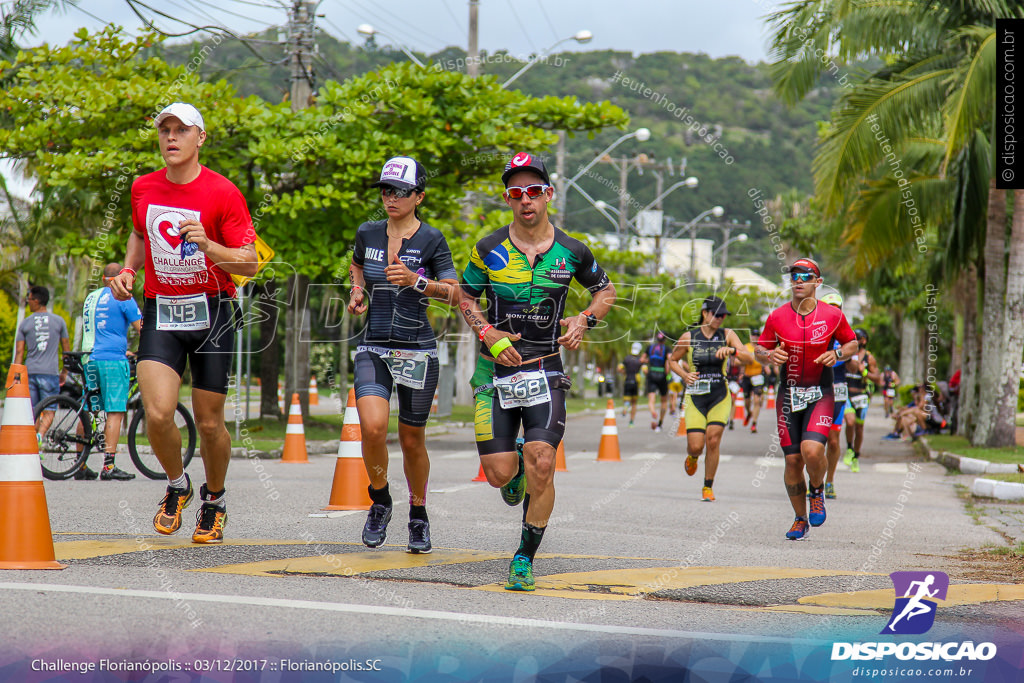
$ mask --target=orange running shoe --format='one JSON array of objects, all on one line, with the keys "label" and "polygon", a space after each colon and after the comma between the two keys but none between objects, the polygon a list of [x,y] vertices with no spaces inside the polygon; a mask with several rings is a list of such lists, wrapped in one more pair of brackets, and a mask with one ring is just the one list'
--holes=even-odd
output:
[{"label": "orange running shoe", "polygon": [[182,512],[191,502],[194,494],[190,479],[186,474],[187,486],[184,490],[168,486],[164,497],[161,502],[158,512],[154,518],[154,528],[159,533],[167,535],[173,534],[180,528],[182,520]]},{"label": "orange running shoe", "polygon": [[214,544],[221,543],[223,539],[223,531],[227,518],[226,509],[205,502],[197,514],[197,524],[196,529],[192,537],[193,543],[202,544]]},{"label": "orange running shoe", "polygon": [[715,502],[715,497],[711,487],[706,486],[702,488],[702,498],[703,502]]},{"label": "orange running shoe", "polygon": [[684,466],[686,474],[690,476],[693,476],[697,470],[698,462],[698,458],[688,455],[685,461]]}]

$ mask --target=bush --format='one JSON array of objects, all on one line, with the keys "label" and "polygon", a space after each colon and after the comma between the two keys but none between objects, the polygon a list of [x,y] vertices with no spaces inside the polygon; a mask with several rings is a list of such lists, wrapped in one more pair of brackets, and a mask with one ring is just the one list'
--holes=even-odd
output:
[{"label": "bush", "polygon": [[0,370],[2,374],[0,378],[6,379],[7,374],[13,354],[18,310],[16,302],[4,292],[0,291]]}]

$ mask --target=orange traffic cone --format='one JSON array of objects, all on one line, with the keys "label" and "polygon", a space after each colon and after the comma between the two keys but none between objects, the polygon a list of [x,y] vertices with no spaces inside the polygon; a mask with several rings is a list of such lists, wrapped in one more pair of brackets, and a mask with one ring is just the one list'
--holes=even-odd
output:
[{"label": "orange traffic cone", "polygon": [[435,392],[430,410],[430,414],[437,414],[439,407],[439,396],[437,390]]},{"label": "orange traffic cone", "polygon": [[285,404],[283,390],[283,384],[280,382],[278,382],[278,402],[281,412],[284,412],[285,408]]},{"label": "orange traffic cone", "polygon": [[566,461],[564,441],[560,441],[556,451],[556,461],[555,472],[568,472]]},{"label": "orange traffic cone", "polygon": [[734,420],[738,420],[742,422],[745,418],[745,408],[744,395],[742,389],[736,394],[735,403],[735,410],[733,418]]},{"label": "orange traffic cone", "polygon": [[361,441],[361,431],[355,397],[354,389],[350,388],[341,432],[338,455],[330,499],[324,510],[368,510],[372,503],[368,491],[370,483],[362,458]]},{"label": "orange traffic cone", "polygon": [[0,569],[63,569],[67,567],[56,561],[40,462],[28,383],[28,374],[25,365],[11,365],[6,384],[7,391],[0,433]]},{"label": "orange traffic cone", "polygon": [[301,411],[301,406],[298,393],[293,393],[287,426],[281,462],[288,463],[309,463],[308,454]]},{"label": "orange traffic cone", "polygon": [[319,405],[319,398],[317,382],[315,375],[311,376],[309,388],[309,406]]},{"label": "orange traffic cone", "polygon": [[680,409],[677,431],[676,432],[676,436],[686,436],[685,410]]},{"label": "orange traffic cone", "polygon": [[597,460],[616,462],[621,461],[617,428],[615,420],[614,407],[613,399],[608,399],[607,407],[598,450]]},{"label": "orange traffic cone", "polygon": [[486,482],[487,480],[486,476],[483,469],[482,463],[479,468],[478,475],[470,481],[475,482]]},{"label": "orange traffic cone", "polygon": [[775,400],[775,391],[773,386],[769,386],[767,396],[766,409],[773,409],[776,407]]}]

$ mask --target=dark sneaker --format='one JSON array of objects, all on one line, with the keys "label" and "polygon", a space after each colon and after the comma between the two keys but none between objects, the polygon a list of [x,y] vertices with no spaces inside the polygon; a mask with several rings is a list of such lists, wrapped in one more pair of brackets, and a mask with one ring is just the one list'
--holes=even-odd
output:
[{"label": "dark sneaker", "polygon": [[72,477],[76,480],[93,480],[97,479],[99,475],[84,464],[75,473]]},{"label": "dark sneaker", "polygon": [[392,516],[392,507],[379,504],[373,504],[370,508],[362,533],[362,542],[367,546],[372,548],[377,547],[385,542],[387,526]]},{"label": "dark sneaker", "polygon": [[516,442],[516,449],[518,457],[518,463],[519,467],[518,472],[508,483],[500,488],[502,498],[507,505],[511,506],[515,506],[521,503],[525,497],[526,489],[525,468],[523,451],[524,445],[524,439],[518,438]]},{"label": "dark sneaker", "polygon": [[526,591],[532,591],[536,588],[532,570],[532,561],[526,556],[516,554],[510,565],[508,582],[506,582],[505,590]]},{"label": "dark sneaker", "polygon": [[804,539],[808,531],[808,524],[807,520],[801,517],[796,517],[791,529],[786,534],[786,538],[790,540],[799,540]]},{"label": "dark sneaker", "polygon": [[116,480],[125,481],[134,479],[136,475],[123,471],[115,466],[109,469],[105,468],[100,473],[99,478],[104,481],[109,480]]},{"label": "dark sneaker", "polygon": [[822,525],[826,520],[826,513],[824,499],[824,491],[822,490],[817,493],[809,497],[809,510],[808,520],[811,526],[818,527]]},{"label": "dark sneaker", "polygon": [[426,554],[431,552],[432,548],[430,536],[429,522],[425,520],[415,519],[410,521],[408,525],[409,531],[409,540],[407,548],[408,552],[415,554],[421,553]]},{"label": "dark sneaker", "polygon": [[159,533],[167,535],[175,533],[180,527],[182,511],[189,505],[193,498],[193,489],[190,478],[186,478],[187,486],[184,490],[168,486],[165,495],[160,504],[160,508],[154,519],[154,528]]},{"label": "dark sneaker", "polygon": [[223,530],[227,520],[226,509],[217,505],[204,502],[197,515],[197,526],[192,538],[193,543],[202,544],[214,544],[221,543],[223,539]]}]

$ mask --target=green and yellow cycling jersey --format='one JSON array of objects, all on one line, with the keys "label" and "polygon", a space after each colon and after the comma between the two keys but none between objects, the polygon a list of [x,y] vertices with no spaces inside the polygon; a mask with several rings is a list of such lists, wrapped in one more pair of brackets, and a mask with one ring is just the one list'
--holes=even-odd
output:
[{"label": "green and yellow cycling jersey", "polygon": [[478,241],[472,251],[469,264],[462,277],[463,289],[475,298],[486,292],[488,322],[500,330],[522,336],[514,345],[525,361],[552,353],[558,349],[557,338],[563,334],[559,321],[563,317],[571,280],[575,279],[593,294],[609,286],[609,279],[586,245],[557,228],[550,248],[537,256],[535,263],[531,265],[526,255],[517,248],[510,237],[509,226],[505,226]]}]

